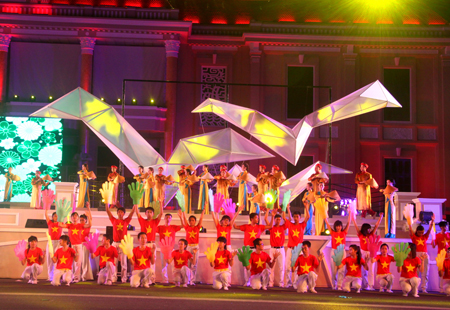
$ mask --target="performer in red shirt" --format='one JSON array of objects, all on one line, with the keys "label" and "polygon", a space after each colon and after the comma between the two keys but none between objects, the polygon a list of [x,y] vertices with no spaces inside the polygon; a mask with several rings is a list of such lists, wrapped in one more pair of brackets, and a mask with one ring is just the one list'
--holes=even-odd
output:
[{"label": "performer in red shirt", "polygon": [[342,262],[338,269],[340,269],[346,266],[347,272],[343,282],[343,291],[350,292],[352,286],[357,289],[357,293],[360,293],[362,281],[361,275],[361,271],[362,267],[368,269],[367,261],[365,260],[369,259],[369,255],[366,255],[365,258],[362,258],[360,247],[356,245],[350,245],[349,250],[349,254]]},{"label": "performer in red shirt", "polygon": [[385,288],[387,293],[393,293],[392,288],[394,277],[390,271],[390,266],[391,262],[395,262],[394,256],[388,255],[389,246],[386,244],[382,244],[380,248],[381,254],[371,259],[373,263],[377,262],[377,274],[376,278],[380,286],[380,292],[384,292]]},{"label": "performer in red shirt", "polygon": [[411,250],[407,258],[403,261],[403,265],[401,267],[397,267],[397,269],[400,274],[400,284],[403,292],[403,296],[407,297],[411,290],[414,297],[419,297],[418,292],[421,280],[418,276],[418,271],[423,272],[423,268],[422,259],[426,258],[426,254],[422,254],[422,257],[417,257],[417,246],[413,243],[409,243],[409,247]]},{"label": "performer in red shirt", "polygon": [[191,279],[191,271],[188,266],[188,262],[195,263],[197,254],[197,249],[193,250],[194,254],[193,255],[189,252],[185,250],[188,244],[187,240],[181,238],[178,243],[179,249],[172,252],[171,257],[167,261],[168,264],[174,263],[173,275],[175,283],[175,286],[179,287],[181,283],[183,287],[187,287],[188,283],[190,283]]},{"label": "performer in red shirt", "polygon": [[439,270],[439,275],[443,280],[443,293],[444,293],[448,296],[450,296],[450,248],[446,248],[446,258],[444,261],[442,270]]},{"label": "performer in red shirt", "polygon": [[409,227],[410,237],[412,241],[416,246],[417,257],[422,257],[426,253],[425,258],[422,262],[423,267],[421,273],[421,289],[422,293],[427,293],[427,288],[429,272],[429,262],[427,246],[427,242],[431,232],[434,223],[435,217],[433,213],[428,230],[425,234],[425,228],[420,224],[416,229],[414,234],[411,224],[408,223]]},{"label": "performer in red shirt", "polygon": [[[380,213],[380,216],[373,229],[371,229],[371,225],[367,223],[363,224],[359,230],[355,217],[352,216],[352,220],[354,224],[357,234],[360,240],[360,246],[362,257],[366,257],[370,253],[368,249],[369,239],[370,235],[376,234],[378,228],[381,222],[383,217],[383,213]],[[374,263],[367,261],[369,269],[366,271],[364,268],[362,271],[362,288],[366,290],[373,291],[374,281],[375,280],[374,275]]]},{"label": "performer in red shirt", "polygon": [[[157,233],[159,234],[160,240],[165,240],[166,236],[169,239],[175,238],[176,232],[180,230],[181,230],[181,226],[175,225],[171,225],[172,216],[170,213],[166,214],[165,213],[164,221],[164,225],[161,225],[157,227]],[[163,279],[163,283],[169,283],[168,275],[168,271],[169,265],[165,260],[162,252],[161,251],[162,273]]]},{"label": "performer in red shirt", "polygon": [[[272,217],[269,226],[273,226],[269,228],[270,234],[270,244],[271,246],[269,254],[272,259],[273,259],[275,253],[279,252],[280,254],[274,266],[271,270],[269,280],[269,287],[273,287],[275,282],[279,287],[284,287],[285,263],[285,253],[284,249],[285,235],[286,226],[281,224],[281,220],[282,218],[280,214],[277,214],[277,210],[275,208],[272,212]],[[269,212],[267,210],[265,217],[265,222],[268,223],[268,216]]]},{"label": "performer in red shirt", "polygon": [[[83,243],[82,249],[82,253],[80,253],[81,257],[82,257],[81,274],[81,281],[93,280],[94,279],[92,269],[90,258],[90,254],[85,245]],[[91,227],[87,227],[82,230],[82,237],[81,237],[83,242],[85,241],[87,237],[89,237]],[[85,213],[80,216],[80,223],[84,225],[88,222],[88,219]],[[86,202],[87,205],[90,202]]]},{"label": "performer in red shirt", "polygon": [[318,276],[317,272],[319,271],[320,265],[324,256],[322,252],[318,259],[314,255],[310,254],[311,243],[308,241],[303,241],[302,248],[302,252],[297,259],[296,263],[292,269],[293,273],[297,269],[298,280],[294,286],[297,290],[298,293],[305,293],[308,287],[311,293],[318,293],[315,289],[316,283]]},{"label": "performer in red shirt", "polygon": [[[432,244],[433,248],[438,247],[438,249],[437,253],[440,253],[443,249],[446,250],[450,247],[450,233],[446,231],[447,227],[447,222],[445,221],[441,221],[438,226],[441,230],[440,232],[436,234],[435,239],[436,240],[432,240]],[[441,294],[442,293],[444,292],[443,287],[443,279],[441,276],[439,285],[440,289]]]},{"label": "performer in red shirt", "polygon": [[47,281],[52,281],[55,267],[55,265],[53,262],[52,257],[59,246],[59,239],[62,233],[62,229],[59,225],[56,212],[53,212],[51,218],[49,217],[48,213],[48,209],[45,209],[45,214],[46,220],[48,227],[48,232],[50,236],[52,245],[54,252],[52,253],[49,252],[49,245],[47,242],[46,254],[46,258],[48,273]]},{"label": "performer in red shirt", "polygon": [[90,255],[93,258],[99,256],[99,267],[98,278],[97,282],[101,285],[112,285],[116,272],[115,260],[118,256],[118,252],[116,248],[111,245],[111,236],[104,234],[103,236],[102,245],[98,247],[96,251]]},{"label": "performer in red shirt", "polygon": [[223,287],[224,290],[228,290],[231,282],[231,271],[229,267],[232,267],[234,264],[234,258],[237,253],[236,251],[232,252],[227,250],[227,239],[224,237],[218,237],[217,240],[218,245],[217,250],[214,256],[214,261],[210,263],[211,267],[214,267],[213,278],[213,288],[219,290]]},{"label": "performer in red shirt", "polygon": [[[277,258],[280,255],[278,251],[274,255],[273,261],[267,253],[263,251],[264,245],[261,239],[257,237],[253,242],[255,249],[251,255],[249,260],[250,264],[245,268],[251,272],[250,281],[251,287],[256,290],[262,289],[267,291],[267,286],[269,283],[270,270],[276,262]],[[265,268],[267,264],[269,268]]]},{"label": "performer in red shirt", "polygon": [[[325,221],[329,228],[331,237],[332,244],[332,248],[331,255],[332,256],[336,254],[337,247],[342,244],[345,245],[346,243],[346,238],[350,225],[352,214],[353,213],[349,212],[348,220],[344,229],[343,224],[340,220],[336,220],[332,227],[326,217]],[[332,290],[342,290],[342,285],[344,277],[345,271],[344,269],[338,269],[333,260],[332,265],[333,265],[332,270]],[[344,251],[344,257],[345,255],[345,249]],[[337,282],[336,279],[336,274],[337,276]]]},{"label": "performer in red shirt", "polygon": [[[203,208],[198,224],[196,224],[197,218],[193,215],[189,216],[189,221],[187,221],[185,213],[182,213],[181,222],[186,232],[186,240],[188,241],[188,245],[186,249],[189,252],[193,255],[193,250],[195,249],[199,250],[199,234],[202,227],[203,218],[205,211]],[[194,265],[188,265],[192,273],[190,285],[195,285],[197,267],[198,259]]]},{"label": "performer in red shirt", "polygon": [[[286,214],[284,211],[282,214],[283,220],[285,221],[284,225],[288,230],[288,244],[286,249],[285,262],[286,265],[285,270],[286,270],[284,284],[285,282],[285,287],[289,287],[296,282],[297,275],[294,274],[294,279],[292,279],[291,259],[292,255],[292,249],[299,244],[303,242],[304,232],[308,220],[310,216],[308,212],[305,213],[305,217],[304,221],[300,223],[301,215],[300,211],[295,211],[292,217],[290,209],[290,205],[288,203],[287,208],[288,218],[286,218]],[[290,222],[293,218],[294,223]]]},{"label": "performer in red shirt", "polygon": [[[117,214],[118,218],[115,218],[112,214],[110,210],[110,206],[111,205],[107,204],[106,211],[113,226],[113,245],[118,251],[118,260],[121,266],[121,279],[122,283],[126,283],[128,275],[127,274],[127,257],[119,246],[121,241],[127,233],[128,226],[137,207],[137,205],[134,205],[128,217],[124,218],[126,211],[127,210],[117,202],[116,206],[118,206],[117,210]],[[115,279],[117,279],[117,275],[115,275]],[[117,267],[116,270],[117,273]]]},{"label": "performer in red shirt", "polygon": [[[258,239],[260,237],[261,233],[268,229],[272,228],[272,225],[258,225],[259,219],[259,215],[255,213],[251,213],[249,216],[250,220],[250,224],[239,225],[239,226],[234,223],[233,227],[239,230],[244,231],[244,246],[250,246],[250,248],[254,250],[255,248],[254,244],[254,240]],[[244,275],[246,283],[246,286],[250,286],[250,275],[247,269],[244,269]]]},{"label": "performer in red shirt", "polygon": [[69,224],[65,223],[59,223],[59,226],[63,228],[67,228],[69,233],[68,235],[70,239],[71,247],[80,255],[74,267],[73,282],[76,283],[81,280],[81,273],[83,261],[83,244],[84,240],[83,233],[84,229],[91,227],[92,219],[90,211],[90,207],[89,203],[86,203],[87,211],[86,213],[89,219],[88,223],[83,224],[79,222],[79,216],[77,212],[73,212],[71,216],[71,221]]},{"label": "performer in red shirt", "polygon": [[25,251],[25,258],[21,261],[22,265],[26,265],[25,269],[21,276],[22,279],[30,284],[38,284],[37,277],[42,273],[43,269],[44,257],[45,253],[37,246],[38,240],[36,236],[30,236],[28,239],[28,247]]},{"label": "performer in red shirt", "polygon": [[151,268],[151,266],[155,264],[155,260],[154,253],[156,246],[153,242],[149,247],[147,241],[147,236],[146,232],[141,232],[138,234],[139,246],[133,249],[133,256],[130,260],[134,267],[130,281],[130,286],[136,288],[141,286],[148,289],[150,285],[155,282],[155,274]]},{"label": "performer in red shirt", "polygon": [[54,273],[53,280],[51,283],[54,286],[59,286],[61,283],[61,277],[65,285],[69,286],[72,281],[72,265],[75,260],[76,263],[79,259],[79,253],[70,246],[70,238],[66,235],[62,235],[60,238],[60,248],[57,250],[52,258],[54,263],[56,263],[56,268]]},{"label": "performer in red shirt", "polygon": [[217,233],[217,238],[221,237],[225,237],[227,240],[227,247],[228,251],[232,252],[231,245],[231,230],[234,225],[236,219],[240,212],[241,211],[243,210],[244,206],[240,206],[238,209],[238,212],[235,213],[232,219],[227,215],[223,215],[220,221],[218,219],[218,215],[215,214],[215,212],[211,212],[211,214],[215,224]]}]

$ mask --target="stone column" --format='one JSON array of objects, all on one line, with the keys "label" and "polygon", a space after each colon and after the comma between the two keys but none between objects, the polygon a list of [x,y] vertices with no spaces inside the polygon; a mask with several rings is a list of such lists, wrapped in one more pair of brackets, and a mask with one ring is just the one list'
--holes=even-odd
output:
[{"label": "stone column", "polygon": [[7,99],[6,91],[7,71],[8,59],[8,55],[9,47],[11,39],[11,35],[7,34],[0,34],[0,96],[1,110],[4,110],[4,105]]},{"label": "stone column", "polygon": [[[442,91],[440,115],[438,119],[439,131],[441,137],[439,141],[440,154],[442,154],[440,161],[440,172],[438,176],[442,183],[440,187],[439,194],[442,197],[450,197],[450,180],[445,176],[450,176],[450,163],[447,158],[450,156],[450,122],[448,122],[446,118],[450,113],[450,88],[447,86],[450,85],[450,46],[444,47],[444,52],[441,56],[441,75],[440,77],[441,81],[440,86]],[[450,213],[449,207],[447,205],[445,212],[446,214]]]},{"label": "stone column", "polygon": [[[175,128],[176,103],[177,95],[177,84],[173,83],[167,83],[166,86],[166,96],[165,96],[167,112],[166,113],[165,132],[164,136],[165,144],[165,157],[167,160],[170,156],[173,149],[173,140]],[[177,70],[178,54],[180,46],[180,41],[176,39],[175,35],[169,35],[165,42],[166,56],[166,80],[171,81],[177,81]]]},{"label": "stone column", "polygon": [[[261,77],[261,56],[262,52],[260,49],[260,42],[249,42],[248,45],[250,49],[249,53],[250,55],[250,84],[261,84],[260,75]],[[255,87],[251,87],[250,92],[250,108],[261,111],[263,110],[260,99],[261,87]]]}]

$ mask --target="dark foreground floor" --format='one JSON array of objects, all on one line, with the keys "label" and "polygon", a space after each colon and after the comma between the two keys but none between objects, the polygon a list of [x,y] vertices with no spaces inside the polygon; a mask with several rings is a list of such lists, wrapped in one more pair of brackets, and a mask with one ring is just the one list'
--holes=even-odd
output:
[{"label": "dark foreground floor", "polygon": [[31,285],[17,282],[10,279],[0,279],[0,309],[30,310],[41,309],[72,309],[76,310],[93,309],[168,309],[193,310],[204,309],[231,310],[270,309],[274,310],[307,309],[321,310],[326,309],[415,309],[450,309],[450,298],[440,294],[421,294],[420,298],[404,297],[398,292],[391,294],[374,292],[350,293],[346,294],[328,289],[317,289],[318,294],[298,294],[292,289],[285,289],[273,288],[266,291],[255,291],[249,288],[237,287],[231,287],[229,291],[216,291],[209,285],[199,285],[187,288],[176,288],[170,285],[157,285],[147,289],[142,288],[134,289],[127,284],[120,284],[108,287],[98,285],[92,282],[74,284],[70,286],[52,287],[50,283],[41,281],[38,285]]}]

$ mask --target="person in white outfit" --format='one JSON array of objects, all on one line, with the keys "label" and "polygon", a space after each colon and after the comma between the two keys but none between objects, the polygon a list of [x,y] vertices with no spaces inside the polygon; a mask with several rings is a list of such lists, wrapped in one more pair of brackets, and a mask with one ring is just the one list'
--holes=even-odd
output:
[{"label": "person in white outfit", "polygon": [[347,273],[346,274],[343,281],[343,291],[350,292],[352,287],[356,289],[359,294],[361,289],[362,283],[362,278],[361,274],[362,268],[368,270],[369,268],[367,262],[368,259],[370,259],[368,253],[363,259],[361,252],[360,247],[356,245],[350,245],[349,250],[349,254],[341,263],[337,268],[340,269],[346,266]]},{"label": "person in white outfit", "polygon": [[443,263],[441,268],[443,269],[439,270],[439,275],[443,280],[442,285],[443,289],[443,293],[450,297],[450,247],[446,249],[446,258]]},{"label": "person in white outfit", "polygon": [[373,263],[377,262],[377,273],[376,278],[380,286],[380,292],[384,292],[385,288],[387,293],[393,293],[392,289],[394,277],[390,271],[390,266],[391,262],[396,262],[393,256],[388,254],[389,246],[386,244],[382,244],[380,248],[381,254],[371,259]]},{"label": "person in white outfit", "polygon": [[25,269],[21,276],[23,280],[28,282],[30,284],[38,284],[37,277],[42,273],[43,269],[44,257],[45,253],[37,246],[38,240],[36,236],[30,236],[28,239],[28,247],[25,251],[25,255],[23,260],[21,261],[22,265],[26,265]]},{"label": "person in white outfit", "polygon": [[322,262],[324,256],[322,252],[318,258],[310,254],[311,243],[308,241],[303,241],[302,248],[302,252],[297,259],[294,266],[292,268],[293,273],[297,268],[298,281],[294,284],[294,288],[297,288],[297,293],[304,293],[308,290],[312,293],[318,293],[315,289],[316,283],[318,276],[317,272],[319,271],[321,262]]},{"label": "person in white outfit", "polygon": [[111,245],[111,236],[104,234],[103,237],[103,244],[97,248],[95,252],[91,254],[91,258],[99,257],[99,269],[97,283],[101,285],[112,285],[115,275],[116,271],[115,260],[118,256],[118,252],[116,248]]},{"label": "person in white outfit", "polygon": [[424,253],[420,258],[416,256],[416,245],[413,243],[409,243],[409,247],[411,250],[404,261],[401,267],[397,267],[400,277],[399,281],[402,289],[403,294],[406,298],[411,291],[414,297],[419,297],[418,293],[421,280],[418,276],[418,271],[423,272],[423,265],[422,261],[426,256]]},{"label": "person in white outfit", "polygon": [[60,238],[60,247],[56,251],[52,258],[53,262],[57,265],[54,273],[53,280],[51,283],[53,286],[57,286],[61,285],[61,279],[66,286],[70,286],[73,277],[72,268],[73,262],[79,262],[79,253],[76,248],[74,250],[71,246],[70,242],[70,238],[66,235],[62,235]]},{"label": "person in white outfit", "polygon": [[51,219],[48,215],[48,209],[45,209],[45,215],[47,223],[49,236],[50,236],[51,240],[51,245],[53,249],[53,253],[50,253],[49,249],[50,245],[49,243],[47,243],[46,254],[46,258],[48,274],[47,281],[51,282],[53,280],[53,276],[55,267],[52,258],[55,252],[59,247],[59,240],[61,236],[62,230],[57,220],[57,213],[53,212]]},{"label": "person in white outfit", "polygon": [[130,285],[135,288],[140,287],[149,288],[150,285],[155,282],[155,276],[151,265],[154,265],[155,261],[155,257],[154,253],[156,248],[155,244],[153,242],[153,246],[147,246],[147,232],[141,232],[138,234],[139,246],[133,249],[133,256],[130,260],[134,267],[130,280]]},{"label": "person in white outfit", "polygon": [[217,240],[218,247],[216,252],[214,255],[214,262],[210,261],[210,265],[214,268],[213,277],[213,289],[219,290],[223,288],[224,290],[228,290],[231,282],[231,272],[230,267],[234,266],[234,258],[237,253],[236,251],[232,252],[227,250],[227,238],[223,237],[219,237]]},{"label": "person in white outfit", "polygon": [[[250,271],[250,285],[253,289],[257,290],[261,289],[266,290],[269,283],[270,273],[270,269],[274,266],[276,262],[278,257],[280,256],[280,252],[276,252],[272,261],[271,257],[267,253],[263,251],[264,245],[261,239],[257,237],[253,242],[255,249],[255,251],[251,253],[249,262],[251,263],[247,266],[245,268]],[[266,265],[269,267],[267,269]]]},{"label": "person in white outfit", "polygon": [[[284,252],[285,234],[286,226],[281,224],[281,215],[277,214],[277,210],[275,208],[272,212],[272,217],[270,222],[268,225],[272,227],[269,228],[270,234],[270,244],[271,246],[269,254],[272,260],[276,252],[279,252],[280,254],[276,262],[271,270],[269,282],[269,287],[273,287],[275,283],[280,287],[284,287],[285,265],[285,250]],[[268,223],[268,216],[269,212],[267,210],[265,217],[265,222]]]},{"label": "person in white outfit", "polygon": [[192,273],[188,266],[188,263],[194,264],[196,263],[197,249],[193,249],[193,256],[189,251],[185,251],[188,244],[187,240],[181,238],[178,243],[179,249],[172,252],[171,257],[167,260],[167,264],[174,262],[173,276],[175,282],[175,286],[179,287],[181,283],[183,287],[187,287],[187,286],[191,281]]}]

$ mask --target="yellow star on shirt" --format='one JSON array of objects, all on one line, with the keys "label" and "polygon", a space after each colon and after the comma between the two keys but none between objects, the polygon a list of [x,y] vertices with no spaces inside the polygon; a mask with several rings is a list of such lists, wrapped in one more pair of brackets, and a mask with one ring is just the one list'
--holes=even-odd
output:
[{"label": "yellow star on shirt", "polygon": [[424,240],[422,239],[417,239],[417,245],[424,245]]},{"label": "yellow star on shirt", "polygon": [[338,237],[335,238],[336,246],[338,244],[342,244],[342,242],[344,238],[338,236]]},{"label": "yellow star on shirt", "polygon": [[167,231],[162,234],[166,236],[166,237],[170,237],[171,236],[171,232],[167,230]]},{"label": "yellow star on shirt", "polygon": [[277,238],[281,238],[281,232],[277,231],[275,233],[275,237]]},{"label": "yellow star on shirt", "polygon": [[60,257],[60,263],[62,264],[66,264],[66,262],[68,258],[65,258],[64,255],[61,259]]},{"label": "yellow star on shirt", "polygon": [[37,257],[33,257],[35,256],[33,254],[30,258],[29,256],[29,262],[32,263],[36,261]]},{"label": "yellow star on shirt", "polygon": [[60,228],[56,227],[52,227],[52,234],[54,232],[58,232],[58,229]]},{"label": "yellow star on shirt", "polygon": [[227,232],[226,231],[222,231],[221,234],[222,237],[227,237]]},{"label": "yellow star on shirt", "polygon": [[262,268],[264,266],[264,262],[260,260],[262,259],[260,257],[258,262],[256,262],[257,266],[257,268]]},{"label": "yellow star on shirt", "polygon": [[307,264],[303,266],[301,266],[302,270],[302,272],[308,272],[309,274],[310,268],[313,266],[308,266]]},{"label": "yellow star on shirt", "polygon": [[101,262],[101,263],[106,262],[111,258],[105,255],[103,256],[101,256],[102,261]]},{"label": "yellow star on shirt", "polygon": [[139,263],[139,267],[141,265],[146,265],[147,258],[145,258],[144,259],[143,254],[140,259],[138,259]]},{"label": "yellow star on shirt", "polygon": [[407,272],[413,272],[415,267],[410,264],[409,266],[406,266],[407,270]]},{"label": "yellow star on shirt", "polygon": [[249,231],[250,237],[251,238],[256,238],[256,232],[255,231],[251,231],[250,233]]},{"label": "yellow star on shirt", "polygon": [[195,237],[197,233],[195,231],[191,231],[189,232],[190,238],[195,238]]},{"label": "yellow star on shirt", "polygon": [[445,239],[441,241],[444,245],[445,246],[447,242],[447,240]]},{"label": "yellow star on shirt", "polygon": [[123,227],[122,223],[119,223],[117,226],[117,230],[120,231],[118,230],[123,230],[124,225]]},{"label": "yellow star on shirt", "polygon": [[147,234],[152,232],[152,227],[148,226],[146,230],[146,232]]},{"label": "yellow star on shirt", "polygon": [[364,244],[368,243],[367,242],[367,238],[362,239],[364,240]]},{"label": "yellow star on shirt", "polygon": [[72,234],[78,234],[79,230],[77,229],[72,229]]},{"label": "yellow star on shirt", "polygon": [[357,265],[353,264],[350,266],[351,270],[352,271],[356,271],[358,267]]},{"label": "yellow star on shirt", "polygon": [[180,265],[184,263],[184,260],[180,258],[181,259],[176,260],[178,265]]},{"label": "yellow star on shirt", "polygon": [[219,263],[219,264],[223,264],[225,262],[225,258],[221,256],[217,258],[217,259]]},{"label": "yellow star on shirt", "polygon": [[388,268],[389,264],[386,262],[382,262],[381,264],[383,268]]},{"label": "yellow star on shirt", "polygon": [[299,235],[300,231],[296,230],[291,231],[293,232],[293,237],[299,237]]}]

